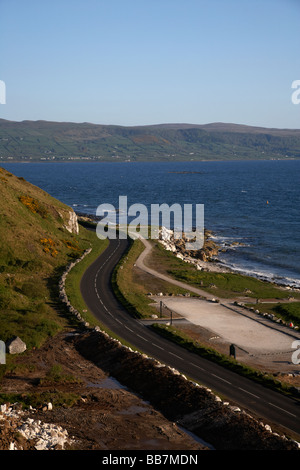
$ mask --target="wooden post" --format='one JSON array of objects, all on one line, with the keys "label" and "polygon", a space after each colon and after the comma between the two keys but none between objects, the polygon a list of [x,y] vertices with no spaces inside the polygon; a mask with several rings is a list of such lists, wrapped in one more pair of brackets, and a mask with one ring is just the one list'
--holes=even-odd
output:
[{"label": "wooden post", "polygon": [[236,352],[234,344],[231,344],[230,347],[230,356],[233,356],[236,360]]}]

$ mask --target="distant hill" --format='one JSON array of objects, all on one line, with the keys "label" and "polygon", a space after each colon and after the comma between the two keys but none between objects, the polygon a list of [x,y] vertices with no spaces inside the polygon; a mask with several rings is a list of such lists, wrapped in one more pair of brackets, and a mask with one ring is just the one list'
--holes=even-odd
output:
[{"label": "distant hill", "polygon": [[202,125],[184,124],[164,124],[128,127],[112,125],[101,125],[89,123],[53,122],[43,121],[27,121],[17,122],[0,119],[0,161],[68,161],[81,159],[92,161],[176,161],[199,160],[273,159],[300,158],[300,129],[274,129],[226,123],[214,123]]}]

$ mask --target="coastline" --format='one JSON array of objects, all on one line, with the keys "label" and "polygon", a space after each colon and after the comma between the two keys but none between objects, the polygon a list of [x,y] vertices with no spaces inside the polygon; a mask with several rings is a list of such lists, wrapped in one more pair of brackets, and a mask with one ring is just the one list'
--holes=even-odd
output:
[{"label": "coastline", "polygon": [[[181,259],[185,262],[195,265],[196,269],[206,272],[221,273],[229,273],[238,274],[255,278],[272,284],[290,291],[300,292],[300,279],[298,287],[295,280],[283,277],[275,279],[273,273],[261,273],[258,271],[249,270],[245,267],[241,266],[233,266],[230,262],[225,262],[219,258],[220,253],[245,246],[242,242],[228,242],[225,236],[224,238],[205,228],[205,238],[204,247],[200,254],[196,254],[185,250],[185,240],[174,240],[174,231],[161,226],[159,238],[159,242],[163,245],[166,250],[173,252],[175,256]],[[84,224],[97,224],[102,218],[92,214],[75,211],[80,221]]]},{"label": "coastline", "polygon": [[[64,201],[76,211],[94,214],[98,205],[104,198],[109,202],[114,202],[117,195],[115,186],[110,184],[106,185],[106,181],[112,181],[115,175],[122,179],[122,192],[132,198],[132,202],[139,201],[148,204],[156,201],[183,202],[182,195],[186,193],[186,203],[201,202],[205,204],[205,225],[215,232],[216,242],[224,245],[233,241],[240,241],[246,244],[242,247],[226,247],[227,253],[220,252],[214,261],[223,268],[231,271],[271,282],[290,288],[300,288],[299,255],[299,218],[296,210],[299,205],[299,194],[296,177],[299,166],[293,162],[288,163],[264,162],[239,163],[231,162],[214,164],[206,162],[163,163],[147,166],[140,164],[132,171],[125,165],[108,165],[98,170],[101,178],[97,179],[96,165],[92,167],[82,164],[85,171],[81,174],[76,165],[67,165],[66,178],[63,171],[61,178],[56,183],[57,166],[47,165],[45,170],[43,165],[11,165],[17,173]],[[142,199],[136,184],[132,185],[133,180],[144,188]],[[285,181],[289,181],[289,192],[285,192],[286,188]],[[161,181],[167,181],[166,191]],[[227,192],[223,192],[223,184],[226,184]],[[193,192],[186,191],[189,187],[193,188]],[[240,177],[235,179],[236,170]],[[273,181],[269,188],[268,181]],[[153,200],[154,193],[157,199]]]},{"label": "coastline", "polygon": [[[204,256],[198,254],[194,255],[190,252],[186,251],[183,244],[174,240],[174,232],[163,227],[160,233],[160,238],[159,242],[163,245],[166,250],[173,252],[175,256],[181,259],[185,262],[195,265],[197,270],[216,273],[230,273],[253,277],[262,281],[270,283],[287,290],[298,292],[300,291],[300,280],[298,288],[294,279],[290,284],[288,278],[282,278],[287,282],[280,282],[274,278],[273,273],[264,274],[248,270],[244,267],[240,266],[234,266],[227,264],[218,258],[219,254],[225,247],[215,241],[222,237],[216,237],[211,231],[207,230],[206,231],[204,246],[203,250]],[[238,242],[234,242],[230,244],[226,243],[226,250],[243,246],[243,244]]]}]

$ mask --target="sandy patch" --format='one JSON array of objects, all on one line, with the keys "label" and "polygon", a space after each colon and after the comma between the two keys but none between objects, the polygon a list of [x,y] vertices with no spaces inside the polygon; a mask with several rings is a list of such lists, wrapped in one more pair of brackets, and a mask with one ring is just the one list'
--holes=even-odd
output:
[{"label": "sandy patch", "polygon": [[236,345],[250,353],[268,353],[292,351],[291,345],[295,338],[284,333],[276,330],[233,311],[220,304],[197,299],[177,298],[164,298],[163,302],[168,308],[184,317],[195,325],[199,325],[211,331],[225,341]]}]

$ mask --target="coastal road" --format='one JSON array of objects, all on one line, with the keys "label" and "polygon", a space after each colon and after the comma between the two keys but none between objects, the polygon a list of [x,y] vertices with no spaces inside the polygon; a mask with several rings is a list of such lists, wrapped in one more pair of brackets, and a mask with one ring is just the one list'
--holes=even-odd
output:
[{"label": "coastal road", "polygon": [[120,303],[115,296],[111,284],[111,275],[116,265],[129,246],[129,240],[110,240],[108,247],[85,272],[81,281],[81,293],[89,309],[100,322],[123,339],[146,354],[176,369],[191,379],[208,387],[225,399],[247,411],[254,416],[261,418],[264,423],[277,428],[283,432],[291,431],[300,437],[300,401],[280,394],[258,384],[227,369],[188,351],[181,347],[161,337],[140,321],[132,317]]}]

